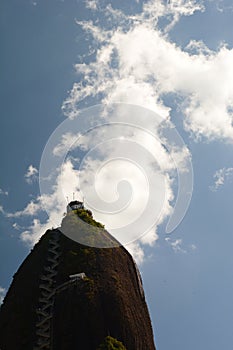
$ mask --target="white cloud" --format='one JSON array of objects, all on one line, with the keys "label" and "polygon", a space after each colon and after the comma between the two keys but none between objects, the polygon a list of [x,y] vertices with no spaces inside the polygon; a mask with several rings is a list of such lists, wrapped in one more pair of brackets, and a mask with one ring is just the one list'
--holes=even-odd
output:
[{"label": "white cloud", "polygon": [[0,306],[2,303],[6,293],[6,289],[0,286]]},{"label": "white cloud", "polygon": [[86,150],[88,146],[89,140],[88,136],[83,135],[79,133],[75,134],[71,132],[67,132],[62,135],[62,138],[60,142],[54,147],[53,152],[54,155],[59,157],[63,156],[67,156],[68,152],[78,148],[82,150]]},{"label": "white cloud", "polygon": [[28,230],[23,231],[20,236],[21,240],[26,243],[29,247],[31,247],[36,243],[37,243],[40,238],[47,230],[52,228],[52,223],[49,219],[45,222],[47,223],[41,223],[39,219],[34,219],[31,225]]},{"label": "white cloud", "polygon": [[144,245],[146,245],[153,246],[158,239],[159,237],[156,231],[157,227],[153,227],[148,233],[141,237],[140,242]]},{"label": "white cloud", "polygon": [[[22,218],[26,216],[34,218],[28,229],[23,232],[20,237],[27,244],[31,246],[37,242],[40,237],[48,228],[61,226],[60,225],[65,209],[65,196],[70,196],[73,192],[77,193],[80,186],[80,181],[85,181],[86,187],[84,186],[85,203],[90,200],[93,206],[92,190],[88,194],[88,188],[92,189],[92,172],[94,166],[94,174],[96,174],[95,167],[99,165],[98,161],[89,157],[81,170],[75,170],[73,165],[71,159],[65,161],[51,193],[52,194],[39,196],[36,200],[29,203],[22,211],[18,211],[14,213],[4,213],[8,218]],[[121,233],[121,226],[127,225],[129,221],[141,215],[141,212],[145,205],[144,201],[148,195],[145,190],[147,186],[141,185],[144,180],[142,174],[138,173],[138,169],[125,163],[113,162],[108,169],[104,167],[95,182],[98,193],[105,200],[114,200],[114,190],[111,194],[111,188],[115,188],[116,184],[119,183],[122,174],[124,174],[123,178],[128,180],[134,190],[133,200],[128,208],[120,213],[120,216],[113,216],[101,213],[98,209],[91,207],[95,218],[100,221],[105,223],[106,227],[112,233],[120,227],[117,237],[121,240],[125,237],[119,237]],[[153,245],[158,238],[155,225],[147,234],[142,236],[137,242],[132,242],[126,245],[133,254],[137,262],[141,263],[144,257],[143,248],[143,244]],[[158,183],[157,196],[154,200],[154,210],[156,210],[156,206],[161,205],[160,202],[164,200],[163,211],[158,223],[163,221],[166,216],[170,213],[170,201],[173,195],[170,187],[169,178],[165,184],[167,193],[165,198],[163,198],[163,190],[160,195],[161,182]],[[49,217],[45,222],[40,220],[38,216],[45,207]],[[105,148],[101,150],[106,153],[106,155],[114,158],[115,149],[110,150]],[[139,237],[143,231],[138,224],[137,228]],[[151,167],[151,175],[156,177],[156,174]],[[14,228],[19,229],[19,224],[13,223]],[[135,236],[135,232],[130,232],[133,240]],[[128,242],[132,239],[128,236]],[[166,151],[163,156],[167,157]]]},{"label": "white cloud", "polygon": [[[184,111],[184,125],[195,137],[222,138],[233,139],[231,108],[233,104],[233,75],[232,60],[233,52],[226,47],[222,47],[216,52],[210,51],[202,43],[192,42],[185,51],[170,41],[168,33],[181,16],[190,16],[195,12],[204,10],[202,1],[170,0],[169,2],[154,0],[143,3],[143,13],[127,16],[110,5],[103,7],[99,1],[88,1],[85,5],[90,9],[104,12],[108,25],[100,27],[95,21],[77,21],[84,31],[92,35],[95,41],[95,60],[77,64],[76,69],[81,80],[76,82],[68,98],[63,105],[64,112],[72,119],[79,114],[80,103],[94,97],[107,104],[114,102],[124,102],[146,107],[156,112],[165,119],[169,118],[170,109],[163,103],[163,97],[167,94],[178,94],[181,98]],[[93,174],[100,164],[97,157],[89,156],[80,171],[75,170],[70,160],[66,161],[50,195],[38,197],[36,201],[30,202],[23,210],[9,215],[17,217],[24,215],[37,215],[45,204],[50,218],[44,223],[35,218],[30,228],[22,234],[22,240],[33,243],[49,227],[56,225],[61,218],[64,210],[64,197],[78,190],[77,175],[86,180],[86,190],[85,197],[91,201],[91,191],[87,191],[93,184]],[[172,186],[174,164],[160,142],[152,139],[137,130],[130,134],[131,141],[140,141],[144,148],[150,151],[157,162],[157,169],[153,168],[145,159],[144,163],[148,176],[154,176],[160,185],[164,181],[163,186],[155,186],[157,193],[153,204],[156,209],[161,198],[163,199],[163,211],[158,221],[140,241],[132,243],[131,248],[139,262],[143,260],[143,244],[153,245],[157,238],[156,228],[171,212],[171,202],[174,196]],[[136,174],[131,165],[115,162],[100,171],[101,175],[94,180],[101,196],[107,201],[113,199],[117,192],[108,189],[115,188],[120,179],[127,179],[133,188],[138,188],[134,193],[135,199],[121,217],[110,218],[92,208],[97,219],[105,223],[110,232],[119,226],[119,222],[125,223],[127,218],[140,215],[141,204],[146,202],[146,187],[140,174]],[[94,137],[86,137],[85,142],[76,143],[77,135],[70,133],[65,134],[58,145],[54,149],[54,155],[58,157],[66,153],[67,147],[71,150],[78,146],[91,145],[92,139],[97,145],[102,139],[102,132],[97,132]],[[187,150],[173,149],[172,156],[185,173],[186,168]],[[113,159],[117,156],[118,149],[105,145],[100,152],[100,160]],[[162,30],[157,26],[160,17],[167,17],[169,25]],[[37,170],[31,166],[26,177],[29,181],[37,174]],[[172,248],[177,251],[181,250],[181,240],[171,241]],[[145,127],[157,135],[158,131],[156,125],[149,125],[145,118]],[[113,128],[112,137],[119,135]],[[112,29],[109,29],[109,19],[112,20]],[[161,189],[165,189],[165,196]]]},{"label": "white cloud", "polygon": [[[30,246],[36,243],[42,234],[44,234],[46,230],[52,227],[59,227],[62,220],[66,205],[66,197],[78,192],[77,176],[78,172],[74,169],[72,164],[70,160],[67,160],[63,165],[60,173],[56,179],[56,183],[52,189],[51,194],[45,195],[39,195],[35,200],[31,200],[26,206],[23,210],[12,213],[5,212],[2,206],[0,209],[5,216],[9,218],[15,218],[22,219],[26,217],[34,217],[32,222],[28,229],[21,234],[21,239]],[[48,219],[44,221],[40,221],[39,216],[46,209],[49,214]],[[17,222],[13,224],[14,228],[19,228],[18,224]]]},{"label": "white cloud", "polygon": [[[80,81],[76,82],[68,98],[63,105],[63,110],[71,119],[79,114],[79,104],[89,98],[96,97],[107,105],[113,102],[123,102],[146,107],[160,115],[165,119],[169,119],[170,109],[163,102],[163,95],[167,93],[181,94],[186,100],[186,110],[192,103],[188,103],[190,96],[195,100],[195,94],[198,89],[198,79],[204,75],[202,65],[210,59],[202,54],[195,56],[183,51],[173,43],[169,41],[167,34],[163,34],[157,27],[158,17],[166,16],[170,18],[169,26],[163,30],[166,32],[178,21],[179,17],[192,15],[196,11],[203,11],[203,5],[196,1],[172,0],[166,7],[165,2],[153,0],[143,4],[143,10],[141,14],[128,17],[118,10],[109,5],[103,9],[98,1],[85,1],[88,9],[103,11],[107,19],[108,26],[99,27],[97,23],[92,21],[77,21],[84,31],[92,35],[95,41],[96,57],[92,62],[76,64],[76,69],[81,77]],[[27,205],[24,210],[9,214],[10,217],[35,216],[46,206],[49,217],[45,224],[37,218],[33,220],[30,228],[21,235],[22,240],[32,244],[49,227],[59,225],[64,209],[64,197],[78,191],[77,177],[83,178],[86,185],[84,192],[85,202],[94,204],[91,208],[97,220],[102,221],[111,232],[140,216],[149,196],[149,192],[140,167],[133,168],[132,164],[121,161],[109,163],[104,169],[101,165],[109,159],[114,159],[119,155],[120,145],[116,146],[110,143],[99,148],[99,158],[91,155],[84,160],[83,166],[79,171],[74,168],[71,158],[65,162],[50,195],[41,196]],[[139,235],[144,232],[142,226],[138,225],[132,234],[131,250],[138,261],[142,261],[144,256],[143,249],[144,244],[153,245],[157,239],[157,226],[162,223],[171,212],[171,202],[174,198],[172,187],[173,173],[177,164],[184,172],[186,168],[187,151],[173,148],[170,156],[163,146],[159,138],[157,126],[152,124],[145,118],[145,128],[158,137],[153,138],[139,130],[129,130],[125,127],[121,131],[113,128],[109,131],[113,139],[122,135],[135,143],[139,142],[142,146],[155,160],[153,166],[147,157],[140,160],[148,178],[153,178],[158,181],[153,190],[157,192],[153,197],[152,208],[159,219],[149,227],[149,231],[135,243],[134,239],[137,228]],[[117,196],[117,186],[120,180],[127,180],[133,190],[132,200],[126,210],[112,217],[97,210],[99,203],[94,201],[92,188],[93,182],[93,175],[97,169],[97,175],[94,182],[100,196],[106,201],[116,200]],[[70,132],[63,135],[59,143],[54,147],[53,154],[58,158],[78,146],[81,147],[98,145],[102,142],[104,133],[98,130],[91,136],[77,142],[77,135]],[[32,165],[28,172],[28,180],[38,173]],[[127,151],[135,154],[135,147],[127,147]],[[114,29],[108,29],[111,18]],[[135,115],[130,119],[134,122]],[[121,235],[121,228],[117,232]],[[122,200],[128,199],[123,196]]]},{"label": "white cloud", "polygon": [[143,249],[141,245],[137,242],[134,242],[126,246],[127,249],[134,258],[137,264],[139,265],[143,263],[145,258],[144,250]]},{"label": "white cloud", "polygon": [[216,7],[218,11],[222,13],[226,11],[233,11],[233,7],[232,2],[231,0],[210,0],[208,1],[213,2]]},{"label": "white cloud", "polygon": [[192,243],[192,244],[189,245],[189,249],[185,249],[183,246],[183,240],[179,238],[177,239],[173,239],[169,237],[166,237],[165,240],[169,245],[175,253],[183,253],[185,254],[191,251],[196,251],[197,247],[196,245]]},{"label": "white cloud", "polygon": [[8,196],[8,192],[3,190],[0,188],[0,195],[3,195]]},{"label": "white cloud", "polygon": [[71,150],[74,146],[75,142],[76,142],[79,135],[75,135],[70,132],[69,132],[62,135],[62,139],[60,143],[58,145],[57,144],[53,150],[53,154],[56,156],[60,156],[65,155],[67,154],[67,150]]},{"label": "white cloud", "polygon": [[[153,245],[157,239],[156,226],[164,220],[170,213],[170,202],[173,198],[173,194],[171,188],[171,181],[168,175],[169,171],[174,169],[174,164],[171,160],[169,155],[158,140],[142,130],[125,126],[112,127],[114,126],[94,130],[89,136],[87,144],[91,150],[94,150],[93,155],[90,151],[87,158],[85,158],[79,171],[79,179],[80,187],[86,203],[93,212],[95,218],[99,221],[104,223],[106,227],[118,240],[124,244],[131,242],[143,235],[140,239],[138,243]],[[127,188],[117,188],[122,181],[126,181],[130,187],[130,194]],[[126,233],[127,226],[139,219],[142,214],[144,215],[135,227],[132,224]],[[149,191],[148,182],[149,178],[153,178],[153,189]],[[149,232],[144,236],[145,225],[148,223]],[[138,143],[143,146],[143,154],[139,153],[140,149]],[[151,159],[160,165],[156,168],[152,163]],[[153,210],[146,205],[149,199]],[[118,203],[119,209],[117,211],[114,203]],[[103,138],[107,133],[108,139]],[[113,213],[109,208],[113,207]],[[85,139],[87,142],[87,134]]]},{"label": "white cloud", "polygon": [[177,252],[181,252],[185,253],[186,251],[181,248],[182,244],[182,239],[178,239],[173,242],[171,242],[171,246],[174,251]]},{"label": "white cloud", "polygon": [[26,174],[25,175],[25,179],[27,183],[31,184],[35,181],[37,180],[38,174],[38,170],[32,165],[30,165],[27,170]]},{"label": "white cloud", "polygon": [[[184,50],[169,39],[169,33],[181,16],[191,16],[197,11],[204,11],[203,1],[172,0],[168,1],[151,0],[143,3],[142,13],[128,16],[110,5],[104,6],[100,1],[86,0],[87,9],[104,12],[108,26],[92,21],[77,21],[84,31],[93,36],[95,43],[90,49],[95,56],[94,60],[75,64],[80,80],[75,83],[69,96],[63,105],[64,112],[71,118],[77,117],[82,102],[89,102],[94,97],[97,101],[106,103],[121,102],[143,106],[159,114],[165,119],[169,119],[171,110],[164,102],[164,96],[172,94],[179,97],[177,105],[182,111],[184,127],[197,140],[203,138],[233,141],[233,64],[233,50],[223,45],[214,51],[209,49],[203,42],[191,40]],[[141,204],[145,204],[147,195],[141,174],[136,172],[131,165],[121,162],[109,164],[106,168],[101,168],[103,160],[116,158],[118,150],[106,144],[100,149],[100,158],[92,156],[87,157],[80,170],[75,169],[70,158],[65,162],[56,180],[56,184],[49,196],[41,196],[27,205],[24,210],[6,214],[10,217],[35,216],[46,206],[49,216],[47,222],[41,222],[38,218],[34,219],[28,231],[23,232],[21,238],[26,242],[33,244],[46,229],[59,225],[64,209],[64,197],[78,191],[78,177],[86,181],[85,198],[93,204],[92,210],[97,219],[105,223],[110,232],[126,222],[130,218],[140,215]],[[162,198],[164,202],[162,215],[156,224],[143,237],[127,246],[138,262],[142,262],[144,258],[143,244],[153,245],[157,239],[157,228],[171,212],[171,203],[174,197],[172,184],[175,165],[161,143],[138,131],[131,132],[112,129],[110,131],[112,138],[122,135],[130,137],[131,141],[140,141],[144,148],[150,151],[160,166],[155,169],[145,160],[143,164],[147,170],[147,176],[155,175],[160,182],[162,174],[164,182],[165,198],[160,186],[155,187],[158,194],[154,203],[155,208]],[[97,172],[95,183],[99,196],[107,202],[118,198],[117,186],[120,180],[127,180],[135,191],[131,204],[122,216],[110,217],[96,210],[98,203],[93,201],[92,194],[93,177]],[[79,136],[71,132],[63,135],[53,152],[56,157],[64,155],[68,148],[71,152],[75,147],[85,148],[100,144],[104,134],[101,130],[76,142]],[[232,177],[232,168],[218,170],[214,175],[215,183],[213,187],[216,190]],[[187,150],[172,149],[171,155],[183,172],[186,171]],[[167,242],[175,252],[187,252],[182,247],[182,239],[173,240],[166,238]],[[157,125],[149,125],[145,118],[145,125],[154,135],[158,135]],[[167,19],[168,25],[160,29],[158,20],[163,17]],[[28,170],[28,180],[37,174],[32,166]],[[191,245],[189,249],[196,250],[195,245]],[[108,28],[112,22],[112,28]]]},{"label": "white cloud", "polygon": [[121,102],[132,103],[147,107],[159,113],[165,117],[169,115],[169,109],[163,104],[163,97],[168,94],[180,95],[180,107],[183,112],[184,126],[193,136],[197,140],[203,137],[210,139],[222,139],[233,140],[232,114],[233,98],[233,68],[232,64],[233,50],[224,45],[216,51],[211,51],[203,42],[191,41],[185,50],[179,47],[175,43],[170,41],[169,36],[159,28],[156,20],[160,17],[172,18],[170,24],[177,21],[180,16],[189,16],[198,11],[204,11],[203,2],[197,1],[174,0],[167,3],[155,0],[146,2],[143,6],[143,13],[128,17],[118,11],[118,16],[123,17],[118,22],[118,26],[111,30],[107,30],[92,23],[79,21],[85,31],[92,34],[97,43],[96,59],[91,62],[76,65],[76,69],[82,77],[81,81],[74,84],[72,92],[63,106],[64,111],[71,117],[77,115],[79,103],[91,97],[98,97],[99,101],[106,102]]},{"label": "white cloud", "polygon": [[99,1],[97,0],[85,0],[86,9],[87,8],[93,10],[97,10]]},{"label": "white cloud", "polygon": [[78,172],[73,167],[71,160],[67,160],[63,165],[59,175],[57,176],[55,185],[52,189],[51,194],[38,196],[37,200],[31,203],[31,210],[27,207],[23,211],[12,214],[14,217],[20,213],[20,216],[24,215],[29,212],[31,213],[34,211],[36,212],[31,216],[35,216],[35,214],[45,210],[49,216],[46,221],[42,221],[38,218],[34,218],[29,228],[21,234],[21,238],[24,242],[30,246],[36,243],[41,236],[47,229],[51,229],[53,227],[59,227],[64,213],[66,209],[66,196],[70,197],[74,193],[78,193]]},{"label": "white cloud", "polygon": [[214,175],[213,174],[214,181],[214,185],[210,186],[210,190],[214,192],[216,191],[225,184],[226,181],[231,181],[233,178],[233,168],[229,167],[231,168],[222,168],[216,171]]},{"label": "white cloud", "polygon": [[168,237],[164,239],[166,240],[166,241],[171,247],[175,253],[187,253],[187,251],[186,250],[182,248],[183,243],[182,239],[179,239],[173,240]]},{"label": "white cloud", "polygon": [[17,223],[13,223],[12,226],[15,230],[20,230],[21,228],[19,224]]},{"label": "white cloud", "polygon": [[26,206],[23,210],[14,212],[12,213],[6,212],[4,211],[5,216],[9,218],[17,218],[27,216],[33,216],[38,214],[41,210],[40,197],[37,198],[39,199],[35,201],[31,200]]},{"label": "white cloud", "polygon": [[198,247],[194,244],[191,244],[190,246],[191,250],[195,251],[197,248]]},{"label": "white cloud", "polygon": [[30,4],[33,6],[37,6],[38,4],[38,2],[33,0],[30,0]]},{"label": "white cloud", "polygon": [[197,11],[204,11],[204,6],[203,1],[193,0],[185,1],[187,0],[172,0],[164,1],[150,0],[145,2],[143,6],[143,10],[142,14],[138,17],[145,20],[149,20],[152,25],[157,24],[158,18],[165,17],[170,20],[170,23],[167,25],[166,30],[167,31],[171,30],[174,25],[179,21],[180,17],[185,16],[189,16],[193,15]]}]

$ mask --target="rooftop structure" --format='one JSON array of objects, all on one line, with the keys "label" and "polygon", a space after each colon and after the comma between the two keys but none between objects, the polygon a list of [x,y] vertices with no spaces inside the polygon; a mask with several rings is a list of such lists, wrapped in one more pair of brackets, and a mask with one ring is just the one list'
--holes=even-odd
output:
[{"label": "rooftop structure", "polygon": [[83,202],[82,202],[75,200],[73,201],[71,201],[67,206],[67,213],[73,210],[82,209],[84,209],[84,205]]}]

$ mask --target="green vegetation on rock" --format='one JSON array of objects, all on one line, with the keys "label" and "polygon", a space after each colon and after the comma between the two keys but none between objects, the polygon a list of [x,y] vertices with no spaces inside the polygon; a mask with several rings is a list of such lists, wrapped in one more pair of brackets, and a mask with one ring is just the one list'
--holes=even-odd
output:
[{"label": "green vegetation on rock", "polygon": [[107,336],[104,340],[104,342],[99,346],[97,350],[126,350],[125,346],[119,341],[114,338],[110,336]]},{"label": "green vegetation on rock", "polygon": [[116,245],[116,240],[112,238],[106,230],[105,231],[104,225],[94,220],[92,216],[92,211],[85,209],[76,209],[68,212],[62,221],[61,227],[61,231],[70,238],[74,239],[80,243],[85,245],[92,246],[101,247],[108,246],[108,247]]},{"label": "green vegetation on rock", "polygon": [[67,215],[72,215],[72,214],[77,216],[82,220],[87,223],[93,226],[101,228],[104,228],[104,225],[98,222],[93,219],[92,212],[90,210],[86,209],[77,209],[68,213]]}]

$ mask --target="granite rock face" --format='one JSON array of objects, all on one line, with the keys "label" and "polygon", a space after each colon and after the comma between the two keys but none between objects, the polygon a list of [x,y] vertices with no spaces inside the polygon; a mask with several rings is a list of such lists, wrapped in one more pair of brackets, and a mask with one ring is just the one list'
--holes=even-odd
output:
[{"label": "granite rock face", "polygon": [[96,350],[108,334],[122,343],[127,350],[155,350],[151,323],[138,270],[131,256],[124,247],[102,248],[93,248],[77,243],[61,233],[58,229],[47,231],[36,245],[17,271],[0,310],[0,350],[23,350],[42,349],[65,350],[75,349],[88,350]]}]

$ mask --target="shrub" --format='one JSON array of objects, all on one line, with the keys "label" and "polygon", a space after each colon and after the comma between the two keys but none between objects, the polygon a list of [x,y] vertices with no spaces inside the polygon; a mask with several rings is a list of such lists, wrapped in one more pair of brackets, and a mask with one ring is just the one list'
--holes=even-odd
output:
[{"label": "shrub", "polygon": [[93,219],[92,212],[90,210],[84,209],[76,209],[78,210],[74,210],[68,213],[68,216],[76,215],[85,222],[93,226],[101,228],[104,228],[104,225],[98,222]]},{"label": "shrub", "polygon": [[125,346],[121,342],[110,336],[107,336],[97,349],[98,350],[126,350]]}]

